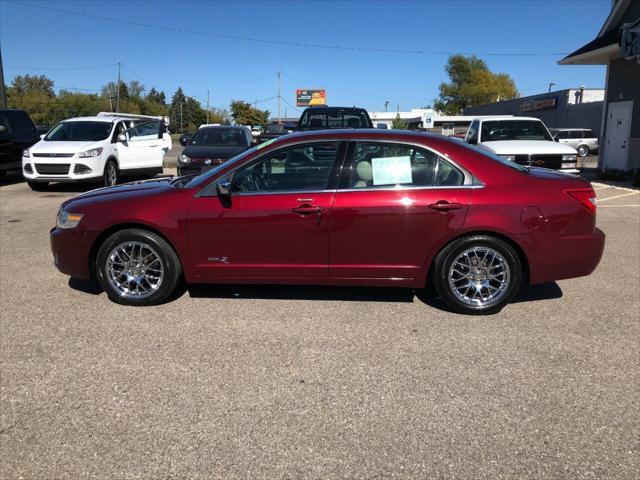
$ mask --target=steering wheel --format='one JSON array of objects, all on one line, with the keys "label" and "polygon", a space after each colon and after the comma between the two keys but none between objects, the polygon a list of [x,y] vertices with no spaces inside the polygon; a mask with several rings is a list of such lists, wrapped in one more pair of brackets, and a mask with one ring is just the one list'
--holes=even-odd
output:
[{"label": "steering wheel", "polygon": [[263,177],[258,171],[254,170],[248,170],[242,176],[236,184],[239,190],[247,192],[254,191],[259,191],[264,190],[265,183]]}]

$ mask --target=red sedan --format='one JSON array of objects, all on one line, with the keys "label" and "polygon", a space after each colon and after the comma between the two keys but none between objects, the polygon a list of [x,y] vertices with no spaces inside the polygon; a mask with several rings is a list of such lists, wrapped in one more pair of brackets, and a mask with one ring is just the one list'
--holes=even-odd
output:
[{"label": "red sedan", "polygon": [[453,311],[478,314],[496,312],[513,299],[522,285],[588,275],[596,268],[604,250],[605,235],[595,227],[596,201],[593,187],[583,178],[545,169],[524,167],[439,135],[370,129],[366,130],[318,131],[289,135],[251,149],[200,176],[145,181],[91,191],[63,203],[50,238],[56,266],[65,274],[85,279],[95,276],[113,301],[128,305],[153,305],[167,300],[182,279],[189,283],[259,283],[392,286],[420,289],[430,284]]}]

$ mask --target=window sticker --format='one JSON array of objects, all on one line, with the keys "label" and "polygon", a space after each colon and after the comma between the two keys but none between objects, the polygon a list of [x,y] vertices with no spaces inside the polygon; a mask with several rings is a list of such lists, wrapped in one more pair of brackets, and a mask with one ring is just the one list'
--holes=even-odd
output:
[{"label": "window sticker", "polygon": [[372,160],[373,181],[373,185],[385,185],[408,184],[412,183],[411,161],[409,156],[398,156],[394,157],[374,158]]}]

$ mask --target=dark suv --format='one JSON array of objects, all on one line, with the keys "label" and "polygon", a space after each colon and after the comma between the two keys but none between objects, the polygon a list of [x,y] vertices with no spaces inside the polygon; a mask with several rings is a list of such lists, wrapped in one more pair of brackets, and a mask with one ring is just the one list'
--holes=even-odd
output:
[{"label": "dark suv", "polygon": [[309,107],[304,110],[298,122],[298,130],[302,131],[309,130],[339,129],[348,128],[374,128],[373,124],[366,110],[362,108],[352,107],[332,107],[322,106],[320,107]]},{"label": "dark suv", "polygon": [[2,109],[0,112],[0,176],[5,174],[8,170],[21,169],[21,159],[23,150],[29,148],[40,139],[36,127],[28,115],[24,110]]}]

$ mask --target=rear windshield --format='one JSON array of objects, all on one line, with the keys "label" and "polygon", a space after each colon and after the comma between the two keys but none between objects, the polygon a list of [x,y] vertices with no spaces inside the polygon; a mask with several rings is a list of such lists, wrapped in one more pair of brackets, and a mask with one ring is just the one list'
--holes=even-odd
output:
[{"label": "rear windshield", "polygon": [[482,124],[481,142],[508,140],[544,140],[551,141],[553,140],[542,122],[538,121],[522,120],[504,120],[500,121],[483,121]]},{"label": "rear windshield", "polygon": [[347,111],[335,110],[337,111],[326,110],[318,111],[308,110],[303,113],[299,124],[301,128],[318,129],[345,128],[371,128],[372,125],[365,110],[351,110]]},{"label": "rear windshield", "polygon": [[190,145],[203,146],[238,146],[245,145],[245,138],[242,131],[237,128],[213,127],[209,128],[205,127],[196,132],[189,142]]},{"label": "rear windshield", "polygon": [[265,127],[264,132],[267,133],[281,133],[286,132],[285,127],[284,125],[280,124],[270,124]]},{"label": "rear windshield", "polygon": [[108,138],[112,127],[112,123],[108,122],[76,121],[61,122],[53,128],[45,137],[44,140],[51,141],[96,141],[103,140]]}]

